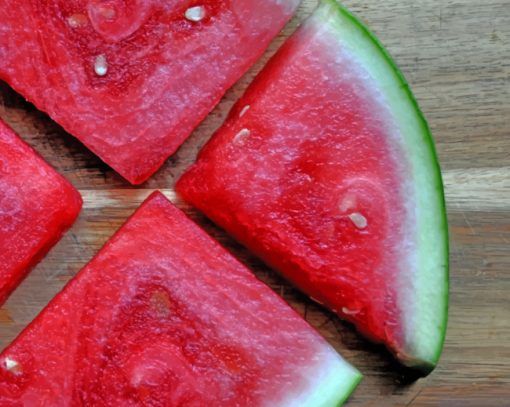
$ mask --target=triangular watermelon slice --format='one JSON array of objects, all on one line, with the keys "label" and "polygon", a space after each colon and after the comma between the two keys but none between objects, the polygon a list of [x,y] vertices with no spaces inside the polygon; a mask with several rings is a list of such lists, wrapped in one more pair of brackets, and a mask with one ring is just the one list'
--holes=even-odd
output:
[{"label": "triangular watermelon slice", "polygon": [[63,234],[74,222],[80,212],[82,201],[79,192],[28,145],[23,141],[6,125],[0,119],[0,306],[34,266],[41,260],[55,243],[59,241]]},{"label": "triangular watermelon slice", "polygon": [[292,15],[300,0],[63,0],[31,1],[3,0],[0,9],[0,77],[80,140],[104,161],[133,184],[141,183],[158,169],[214,107],[228,88],[251,66]]},{"label": "triangular watermelon slice", "polygon": [[340,357],[329,344],[280,298],[172,204],[160,193],[153,193],[93,259],[63,290],[0,356],[0,404],[12,406],[162,406],[169,407],[242,406],[259,407],[335,406],[346,399],[361,378],[360,374]]},{"label": "triangular watermelon slice", "polygon": [[312,297],[355,324],[360,331],[375,341],[384,343],[405,364],[428,372],[437,364],[446,330],[448,294],[448,237],[441,175],[429,129],[403,77],[387,53],[373,35],[345,9],[332,0],[324,0],[313,15],[283,47],[258,77],[232,111],[226,122],[200,154],[198,161],[179,182],[177,188],[182,196],[230,232]]}]

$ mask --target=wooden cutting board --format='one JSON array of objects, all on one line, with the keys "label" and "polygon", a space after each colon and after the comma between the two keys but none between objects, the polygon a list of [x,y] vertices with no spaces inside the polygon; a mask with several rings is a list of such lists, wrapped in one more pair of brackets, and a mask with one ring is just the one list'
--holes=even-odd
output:
[{"label": "wooden cutting board", "polygon": [[365,21],[388,47],[410,82],[434,133],[445,179],[451,237],[451,293],[449,329],[443,356],[438,368],[429,377],[414,382],[400,370],[384,350],[367,342],[348,325],[308,300],[208,221],[176,199],[172,189],[176,180],[193,161],[198,150],[221,123],[229,109],[270,56],[316,5],[316,0],[304,0],[296,17],[273,43],[264,57],[225,97],[222,102],[156,176],[139,188],[131,187],[90,152],[46,116],[27,103],[4,84],[0,84],[0,116],[79,189],[84,199],[84,209],[74,227],[31,274],[0,311],[0,346],[4,347],[33,319],[42,308],[93,255],[152,190],[160,188],[241,259],[290,303],[335,346],[342,355],[361,370],[366,377],[348,403],[354,406],[510,406],[510,0],[349,0],[344,2]]}]

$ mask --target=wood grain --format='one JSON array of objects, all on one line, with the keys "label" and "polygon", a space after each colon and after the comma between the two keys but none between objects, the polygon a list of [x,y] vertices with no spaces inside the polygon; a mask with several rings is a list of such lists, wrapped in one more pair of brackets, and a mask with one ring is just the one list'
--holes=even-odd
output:
[{"label": "wood grain", "polygon": [[[406,75],[429,121],[436,139],[445,179],[451,238],[451,295],[449,328],[443,356],[438,368],[427,378],[413,382],[380,347],[369,344],[349,326],[308,300],[200,215],[177,201],[187,212],[247,264],[300,312],[352,363],[364,373],[365,379],[348,403],[355,406],[510,406],[510,89],[510,0],[504,0],[385,0],[361,0],[344,2],[367,23],[387,46]],[[62,287],[94,254],[144,198],[155,188],[161,188],[174,200],[173,183],[195,157],[196,153],[221,123],[230,107],[268,58],[315,6],[316,0],[304,0],[296,17],[273,43],[264,57],[225,97],[221,103],[158,174],[140,188],[132,188],[77,141],[5,85],[0,84],[0,115],[83,193],[85,204],[78,222],[50,254],[31,274],[0,311],[0,346],[6,346]]]}]

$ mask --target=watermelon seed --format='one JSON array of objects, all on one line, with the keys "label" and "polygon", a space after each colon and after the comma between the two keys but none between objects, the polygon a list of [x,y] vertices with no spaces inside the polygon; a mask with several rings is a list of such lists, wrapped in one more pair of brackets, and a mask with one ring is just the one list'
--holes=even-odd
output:
[{"label": "watermelon seed", "polygon": [[344,197],[344,198],[340,204],[339,208],[342,213],[344,213],[348,211],[350,209],[355,207],[356,205],[356,198],[353,196],[349,194],[348,195]]},{"label": "watermelon seed", "polygon": [[16,361],[7,357],[6,357],[4,361],[5,367],[8,371],[11,371],[15,373],[19,372],[19,363]]},{"label": "watermelon seed", "polygon": [[108,66],[106,56],[103,54],[97,56],[95,60],[94,67],[95,73],[99,76],[105,76],[108,70]]},{"label": "watermelon seed", "polygon": [[239,133],[238,132],[234,138],[234,142],[239,143],[243,141],[249,136],[250,136],[251,133],[249,129],[243,128]]},{"label": "watermelon seed", "polygon": [[348,216],[354,225],[359,229],[364,229],[368,226],[368,222],[366,218],[361,214],[357,212],[348,215]]},{"label": "watermelon seed", "polygon": [[361,312],[360,310],[351,310],[345,307],[342,307],[342,313],[346,315],[355,315]]},{"label": "watermelon seed", "polygon": [[197,22],[201,21],[205,16],[205,8],[202,6],[196,6],[194,7],[188,8],[185,13],[185,18],[190,21]]},{"label": "watermelon seed", "polygon": [[250,109],[250,105],[246,105],[241,111],[239,115],[239,118],[242,118],[248,111]]},{"label": "watermelon seed", "polygon": [[87,18],[85,15],[81,14],[73,14],[67,18],[67,22],[70,27],[73,28],[79,28],[85,26],[87,23]]}]

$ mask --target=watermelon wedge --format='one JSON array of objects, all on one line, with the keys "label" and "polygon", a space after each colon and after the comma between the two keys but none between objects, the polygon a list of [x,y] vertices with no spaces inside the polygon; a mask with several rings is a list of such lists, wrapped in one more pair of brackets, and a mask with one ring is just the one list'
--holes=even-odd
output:
[{"label": "watermelon wedge", "polygon": [[82,200],[78,191],[48,164],[30,147],[26,144],[5,124],[0,119],[0,307],[28,273],[31,268],[36,265],[74,222],[80,212]]},{"label": "watermelon wedge", "polygon": [[3,0],[0,9],[0,77],[40,109],[44,111],[131,183],[142,183],[161,166],[214,107],[226,91],[256,60],[292,15],[300,0],[117,0],[58,0],[36,1]]},{"label": "watermelon wedge", "polygon": [[324,0],[313,14],[276,55],[234,107],[226,122],[200,154],[197,163],[178,181],[177,190],[189,202],[204,212],[313,298],[355,324],[359,330],[374,341],[383,343],[406,365],[428,372],[436,365],[441,352],[447,320],[448,276],[448,242],[442,181],[430,131],[402,75],[375,37],[348,11],[333,0]]},{"label": "watermelon wedge", "polygon": [[94,258],[63,290],[0,356],[0,400],[8,406],[191,406],[334,406],[346,399],[360,379],[359,373],[342,359],[331,346],[281,299],[166,199],[161,193],[155,192],[145,202]]}]

